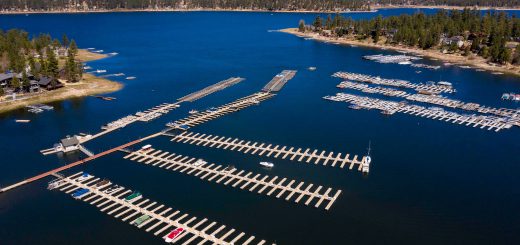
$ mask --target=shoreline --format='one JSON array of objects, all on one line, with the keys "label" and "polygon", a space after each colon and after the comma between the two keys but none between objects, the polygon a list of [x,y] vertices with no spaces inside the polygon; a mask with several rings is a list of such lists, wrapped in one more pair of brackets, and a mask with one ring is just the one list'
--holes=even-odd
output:
[{"label": "shoreline", "polygon": [[[84,73],[81,81],[74,83],[63,83],[64,87],[56,90],[46,91],[40,94],[33,95],[29,95],[29,97],[14,101],[0,101],[0,114],[3,113],[22,108],[28,105],[61,101],[74,98],[78,98],[93,95],[115,92],[120,90],[125,86],[121,83],[109,80],[105,78],[98,77],[92,74]],[[83,49],[79,49],[77,59],[82,62],[85,62],[97,60],[109,57],[108,55],[104,54],[93,53]]]},{"label": "shoreline", "polygon": [[406,52],[417,55],[421,55],[436,60],[450,63],[453,65],[457,65],[470,66],[471,68],[480,69],[493,73],[497,72],[519,76],[520,76],[520,67],[511,65],[501,66],[495,66],[488,64],[484,58],[474,55],[466,57],[464,56],[453,54],[445,54],[437,50],[429,49],[431,50],[424,50],[416,48],[412,48],[403,46],[398,46],[381,44],[377,44],[350,39],[337,38],[333,38],[321,36],[316,33],[300,33],[297,28],[285,28],[277,31],[305,38],[311,38],[314,40],[328,43],[354,45],[379,49],[383,49]]},{"label": "shoreline", "polygon": [[312,13],[316,14],[323,13],[369,13],[378,12],[379,10],[392,9],[444,9],[449,10],[453,9],[460,10],[467,8],[481,10],[490,10],[509,11],[520,10],[520,7],[501,7],[479,6],[461,6],[439,5],[371,5],[369,10],[346,10],[342,11],[324,10],[306,10],[302,9],[298,10],[278,10],[256,9],[237,9],[215,8],[154,8],[132,9],[116,8],[118,9],[106,9],[70,10],[69,9],[53,10],[1,10],[0,15],[4,14],[8,15],[27,14],[77,14],[100,13],[122,13],[145,12],[247,12],[270,13]]}]

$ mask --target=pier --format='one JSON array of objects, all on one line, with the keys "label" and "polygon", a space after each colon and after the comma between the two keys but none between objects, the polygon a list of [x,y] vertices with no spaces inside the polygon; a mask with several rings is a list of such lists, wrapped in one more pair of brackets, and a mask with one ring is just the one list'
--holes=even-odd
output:
[{"label": "pier", "polygon": [[[300,182],[277,176],[272,177],[236,169],[235,167],[219,165],[213,163],[209,164],[201,159],[180,155],[151,148],[146,148],[132,152],[123,158],[144,164],[199,177],[201,180],[214,181],[214,183],[220,184],[269,196],[276,196],[276,198],[282,198],[289,202],[294,195],[295,203],[305,200],[305,205],[312,205],[318,209],[323,202],[328,203],[324,206],[325,210],[329,210],[340,194],[341,190],[332,191],[332,188],[324,188],[311,183],[305,186],[304,182]],[[315,203],[311,204],[314,199]],[[287,194],[284,198],[283,194]]]},{"label": "pier", "polygon": [[510,129],[514,124],[518,123],[517,119],[511,119],[492,116],[468,114],[461,114],[454,112],[444,110],[438,107],[431,107],[427,108],[422,106],[399,102],[390,101],[343,93],[339,93],[334,96],[325,96],[324,99],[334,101],[351,103],[355,109],[376,109],[381,111],[385,114],[390,115],[398,112],[416,116],[424,117],[429,119],[443,121],[466,126],[478,127],[481,129],[493,130],[497,132],[503,129]]},{"label": "pier", "polygon": [[457,91],[450,86],[443,85],[438,83],[437,84],[433,83],[429,84],[419,83],[412,83],[409,81],[397,79],[391,79],[381,78],[377,76],[373,76],[362,74],[346,72],[335,72],[332,76],[344,79],[360,82],[379,85],[389,86],[409,89],[413,89],[418,92],[434,94],[445,93],[453,93]]},{"label": "pier", "polygon": [[[76,198],[95,206],[103,212],[116,218],[134,225],[138,228],[147,232],[153,232],[154,235],[161,238],[165,236],[172,230],[176,228],[181,228],[185,231],[173,241],[173,243],[186,244],[194,243],[199,244],[209,243],[218,244],[264,244],[266,240],[260,240],[253,236],[245,236],[245,233],[239,232],[224,225],[219,225],[215,222],[208,221],[208,218],[198,219],[180,211],[140,196],[134,198],[129,200],[124,199],[133,192],[125,187],[120,186],[116,189],[106,191],[110,188],[115,186],[110,183],[100,186],[96,186],[101,179],[91,176],[81,179],[77,179],[84,173],[80,172],[67,177],[56,180],[56,185],[52,188],[63,192],[69,194],[81,188],[88,190],[88,193]],[[136,222],[145,215],[149,216],[144,222]]]},{"label": "pier", "polygon": [[295,75],[297,71],[293,70],[283,70],[282,72],[277,75],[266,85],[264,87],[262,90],[264,92],[279,92],[288,81],[292,79]]},{"label": "pier", "polygon": [[207,87],[196,92],[190,94],[178,99],[178,101],[183,102],[192,102],[204,97],[217,91],[219,91],[239,83],[245,80],[244,78],[237,77],[233,77],[228,79],[227,79],[220,82]]},{"label": "pier", "polygon": [[[366,93],[375,94],[379,94],[392,97],[404,98],[410,101],[425,103],[442,106],[450,108],[459,109],[470,111],[473,111],[485,114],[492,114],[498,116],[514,118],[520,119],[520,109],[494,108],[485,106],[471,102],[465,102],[458,100],[452,99],[439,95],[417,94],[413,94],[395,89],[376,86],[377,87],[371,87],[367,84],[363,84],[346,81],[342,81],[337,87],[343,89],[351,89],[360,91]],[[519,122],[516,126],[520,126]]]},{"label": "pier", "polygon": [[254,155],[269,157],[274,158],[287,159],[294,161],[319,165],[335,167],[352,169],[356,169],[361,172],[363,164],[366,164],[366,156],[363,156],[359,161],[357,155],[352,156],[349,154],[336,153],[332,152],[320,151],[316,149],[312,150],[309,148],[306,149],[255,142],[243,140],[236,138],[217,136],[191,132],[184,132],[171,138],[171,141],[182,143],[199,145],[214,148],[241,152],[245,154],[248,153]]},{"label": "pier", "polygon": [[165,132],[158,132],[160,133],[153,134],[143,138],[135,140],[100,153],[90,156],[86,158],[49,171],[24,180],[14,184],[5,187],[0,189],[0,193],[6,192],[20,186],[42,179],[51,175],[55,175],[62,171],[67,170],[76,166],[80,165],[112,153],[127,148],[136,144],[157,136],[161,135]]},{"label": "pier", "polygon": [[274,96],[274,94],[262,92],[257,93],[241,98],[229,103],[216,108],[211,108],[207,110],[193,114],[186,118],[177,120],[173,122],[167,124],[168,127],[185,130],[188,127],[192,127],[231,113],[239,111],[247,107],[258,104],[262,101],[266,100]]}]

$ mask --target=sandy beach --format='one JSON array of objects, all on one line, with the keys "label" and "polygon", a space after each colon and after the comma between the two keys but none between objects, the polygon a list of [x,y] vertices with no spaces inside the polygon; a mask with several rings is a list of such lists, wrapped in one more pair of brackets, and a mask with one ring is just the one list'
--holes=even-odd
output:
[{"label": "sandy beach", "polygon": [[[91,74],[84,73],[80,82],[74,83],[64,83],[64,87],[56,90],[48,91],[33,95],[30,95],[24,98],[14,101],[4,101],[0,100],[0,113],[9,111],[27,106],[27,105],[52,102],[98,94],[108,93],[117,91],[123,88],[123,84],[103,78],[97,77]],[[87,50],[79,49],[77,59],[84,62],[105,58],[108,56],[104,54],[92,53]]]},{"label": "sandy beach", "polygon": [[500,66],[488,63],[484,58],[473,54],[469,56],[463,56],[459,54],[445,54],[436,49],[425,50],[396,45],[376,44],[368,40],[364,41],[361,41],[353,39],[330,37],[326,37],[310,32],[303,33],[299,32],[297,28],[286,28],[278,31],[291,34],[304,38],[311,38],[314,40],[332,43],[352,45],[381,49],[387,49],[411,53],[450,63],[456,65],[467,66],[492,72],[505,73],[512,74],[520,76],[520,66],[506,65]]}]

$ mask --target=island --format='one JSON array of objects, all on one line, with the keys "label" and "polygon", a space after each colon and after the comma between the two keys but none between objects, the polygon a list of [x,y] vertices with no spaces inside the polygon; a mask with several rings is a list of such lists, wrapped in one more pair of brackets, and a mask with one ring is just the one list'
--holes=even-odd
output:
[{"label": "island", "polygon": [[106,54],[95,53],[84,49],[78,49],[74,40],[69,40],[65,34],[61,40],[53,39],[47,34],[41,34],[32,38],[22,30],[15,29],[0,33],[0,52],[2,56],[0,63],[0,113],[5,112],[35,104],[45,103],[92,95],[118,91],[124,86],[120,83],[112,81],[83,72],[83,62],[91,61],[106,58]]},{"label": "island", "polygon": [[318,15],[310,26],[301,19],[297,28],[280,29],[280,31],[311,39],[338,44],[344,44],[382,49],[389,49],[428,57],[444,61],[446,65],[457,64],[465,68],[469,66],[498,73],[507,73],[520,75],[520,51],[516,51],[520,40],[520,19],[514,16],[509,16],[503,12],[489,12],[483,15],[478,10],[466,8],[462,10],[440,10],[435,14],[429,15],[419,12],[412,15],[407,14],[387,17],[378,16],[368,20],[354,20],[338,14],[333,17],[329,15],[325,20]]}]

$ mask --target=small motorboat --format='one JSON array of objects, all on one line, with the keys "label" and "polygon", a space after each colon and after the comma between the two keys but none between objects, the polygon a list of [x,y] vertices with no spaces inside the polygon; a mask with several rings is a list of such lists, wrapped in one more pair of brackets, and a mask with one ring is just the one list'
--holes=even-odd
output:
[{"label": "small motorboat", "polygon": [[260,162],[259,164],[264,167],[269,168],[275,167],[274,166],[274,164],[269,162]]}]

